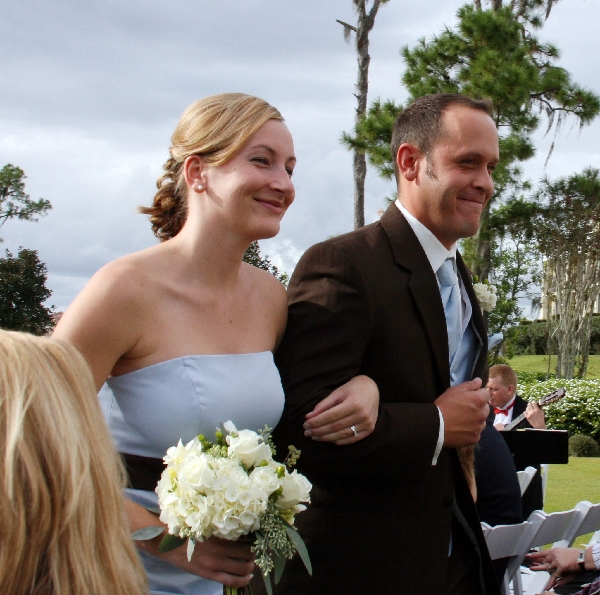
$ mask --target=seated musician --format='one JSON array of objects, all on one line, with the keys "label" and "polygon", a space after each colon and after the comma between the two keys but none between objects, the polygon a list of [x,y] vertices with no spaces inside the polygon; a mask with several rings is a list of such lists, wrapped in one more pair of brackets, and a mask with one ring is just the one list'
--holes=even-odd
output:
[{"label": "seated musician", "polygon": [[[528,402],[516,394],[517,386],[517,377],[515,371],[508,365],[500,364],[491,367],[489,371],[489,380],[487,386],[490,396],[489,404],[494,410],[494,427],[500,431],[513,420],[524,412],[526,418],[513,429],[529,428],[542,429],[546,428],[544,412],[537,402]],[[522,511],[525,520],[533,510],[543,509],[543,495],[542,484],[539,466],[535,466],[538,470],[522,498]],[[517,470],[524,470],[517,465]]]},{"label": "seated musician", "polygon": [[516,429],[527,428],[546,429],[544,413],[540,406],[534,401],[529,403],[516,394],[517,384],[517,375],[509,365],[500,364],[491,367],[489,371],[489,379],[487,387],[491,397],[489,403],[494,409],[495,416],[494,421],[494,427],[499,430],[503,430],[505,426],[518,416],[525,412],[525,419],[517,425]]}]

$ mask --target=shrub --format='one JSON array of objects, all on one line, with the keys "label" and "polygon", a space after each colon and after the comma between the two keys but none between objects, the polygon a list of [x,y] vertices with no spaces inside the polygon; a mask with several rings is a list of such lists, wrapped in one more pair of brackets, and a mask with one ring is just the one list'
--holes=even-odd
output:
[{"label": "shrub", "polygon": [[541,382],[537,381],[520,383],[518,389],[519,394],[527,400],[540,399],[547,394],[562,386],[566,388],[566,396],[561,400],[545,407],[546,422],[549,429],[567,429],[570,435],[579,434],[590,436],[596,440],[600,441],[600,380],[574,380],[552,379]]},{"label": "shrub", "polygon": [[578,457],[596,457],[600,456],[600,447],[596,441],[592,437],[581,434],[575,434],[569,438],[568,444],[569,456]]},{"label": "shrub", "polygon": [[[531,372],[522,372],[516,371],[517,374],[519,385],[532,383],[536,381],[547,381],[546,372],[541,371]],[[552,373],[550,375],[550,379],[555,378],[556,374]]]}]

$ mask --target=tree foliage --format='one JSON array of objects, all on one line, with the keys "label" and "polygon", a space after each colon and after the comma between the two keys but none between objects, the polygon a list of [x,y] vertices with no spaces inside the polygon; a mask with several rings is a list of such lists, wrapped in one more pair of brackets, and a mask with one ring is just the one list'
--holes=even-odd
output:
[{"label": "tree foliage", "polygon": [[274,276],[286,287],[290,277],[284,272],[279,272],[278,268],[274,265],[272,263],[268,256],[263,257],[260,253],[260,248],[258,242],[254,241],[247,249],[243,258],[244,261],[254,266],[270,273]]},{"label": "tree foliage", "polygon": [[16,218],[22,220],[37,221],[39,217],[44,215],[52,208],[50,202],[45,199],[33,200],[25,192],[25,185],[24,181],[26,177],[22,169],[7,163],[0,171],[0,228],[7,220]]},{"label": "tree foliage", "polygon": [[27,332],[39,335],[47,334],[53,328],[52,309],[44,306],[44,301],[53,293],[46,287],[47,273],[46,265],[39,261],[37,251],[20,247],[17,258],[7,249],[5,258],[0,258],[0,328]]}]

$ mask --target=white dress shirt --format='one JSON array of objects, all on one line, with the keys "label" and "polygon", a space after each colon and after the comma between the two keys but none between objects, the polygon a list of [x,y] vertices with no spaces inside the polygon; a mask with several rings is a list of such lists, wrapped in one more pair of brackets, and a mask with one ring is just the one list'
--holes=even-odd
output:
[{"label": "white dress shirt", "polygon": [[514,408],[514,404],[516,397],[516,393],[509,402],[508,401],[502,409],[506,409],[510,408],[506,414],[502,413],[496,414],[494,420],[494,425],[500,424],[507,425],[512,421],[513,417]]}]

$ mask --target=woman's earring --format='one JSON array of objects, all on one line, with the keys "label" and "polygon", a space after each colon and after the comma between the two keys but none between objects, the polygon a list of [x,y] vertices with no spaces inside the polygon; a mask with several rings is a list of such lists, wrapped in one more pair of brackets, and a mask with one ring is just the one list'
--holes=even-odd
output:
[{"label": "woman's earring", "polygon": [[199,180],[196,180],[193,187],[195,192],[200,193],[204,191],[204,187]]}]

